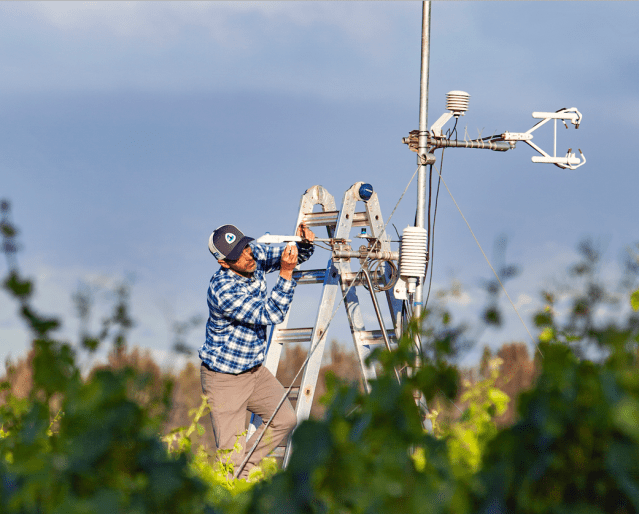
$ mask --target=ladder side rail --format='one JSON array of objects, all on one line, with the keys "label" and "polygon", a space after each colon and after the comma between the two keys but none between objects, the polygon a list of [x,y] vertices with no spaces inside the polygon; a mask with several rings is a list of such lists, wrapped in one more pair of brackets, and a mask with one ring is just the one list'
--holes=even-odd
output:
[{"label": "ladder side rail", "polygon": [[397,299],[394,294],[394,288],[385,291],[385,293],[395,332],[395,339],[398,340],[401,338],[405,325],[402,318],[402,314],[403,300]]},{"label": "ladder side rail", "polygon": [[[264,365],[275,377],[280,359],[283,347],[282,343],[277,341],[276,336],[276,332],[287,327],[290,311],[288,311],[284,319],[280,324],[271,326],[267,343],[266,355]],[[246,440],[248,441],[253,434],[263,423],[262,419],[259,415],[252,413],[247,431]]]},{"label": "ladder side rail", "polygon": [[[342,272],[350,273],[350,261],[335,262],[331,259],[328,266],[319,310],[311,342],[311,348],[313,354],[308,357],[308,362],[303,372],[296,409],[298,423],[309,418],[327,338],[326,331],[333,314],[333,310],[337,297],[338,285],[343,295],[347,292],[342,277]],[[344,301],[356,351],[359,357],[365,383],[368,384],[367,377],[374,373],[374,369],[366,370],[365,358],[370,351],[370,346],[361,344],[360,332],[364,330],[364,326],[355,289],[351,287]],[[345,192],[342,204],[335,223],[334,237],[347,239],[352,228],[355,209],[357,201],[355,195],[356,188],[354,186]],[[292,449],[291,437],[289,436],[284,456],[283,466],[287,465]]]},{"label": "ladder side rail", "polygon": [[[326,330],[331,311],[335,301],[337,290],[337,281],[331,282],[329,271],[333,269],[332,260],[329,259],[323,281],[323,287],[317,316],[311,334],[309,352],[317,343],[318,335],[323,334]],[[323,212],[336,212],[336,206],[334,198],[326,189],[319,185],[315,185],[309,189],[302,195],[293,233],[297,232],[298,225],[312,217],[314,205],[320,205]],[[308,386],[304,389],[300,388],[295,409],[298,423],[310,415],[310,405],[307,414],[304,410],[300,410],[300,400],[311,394],[311,402],[314,395],[316,379],[310,392]],[[283,344],[279,342],[272,346],[272,350],[267,355],[267,366],[274,375],[281,358]],[[276,334],[287,327],[290,309],[283,323],[272,328],[272,339],[277,339]],[[284,467],[287,464],[291,449],[291,440],[289,435],[284,453]],[[325,224],[329,238],[333,236],[333,229],[330,220]],[[323,354],[323,347],[315,349],[320,356],[319,365]],[[317,365],[309,359],[308,367]],[[313,226],[322,226],[321,222],[313,224]],[[298,265],[295,270],[300,270]],[[325,312],[329,312],[328,317]]]},{"label": "ladder side rail", "polygon": [[[366,364],[367,359],[373,350],[364,337],[365,327],[360,304],[355,285],[349,288],[341,279],[343,294],[346,294],[344,304],[352,335],[355,349],[359,362],[364,386],[367,392],[371,390],[370,381],[376,378],[376,373],[373,364]],[[344,193],[342,211],[339,215],[343,222],[338,221],[337,229],[344,231],[339,237],[349,238],[348,237],[353,226],[359,225],[355,211],[359,197],[359,191],[360,183],[356,183]],[[365,224],[373,231],[379,232],[378,225],[383,222],[377,199],[377,195],[374,191],[370,199],[365,204]],[[350,260],[343,260],[339,266],[342,277],[352,273]],[[377,209],[370,209],[377,204]],[[346,224],[351,219],[351,225]],[[371,207],[367,204],[372,201]]]},{"label": "ladder side rail", "polygon": [[281,324],[274,325],[271,327],[269,339],[266,356],[264,363],[265,367],[275,376],[279,365],[283,348],[283,343],[277,340],[277,332],[287,328],[290,314],[290,308]]},{"label": "ladder side rail", "polygon": [[[320,204],[324,211],[334,211],[336,208],[334,197],[321,186],[317,185],[306,190],[301,197],[297,220],[295,225],[294,234],[306,214],[312,213],[315,205]],[[284,319],[280,324],[271,326],[264,365],[274,376],[276,376],[283,348],[283,343],[278,341],[277,334],[280,331],[287,328],[291,310],[290,307]],[[246,439],[248,440],[251,436],[263,422],[260,416],[252,414]]]},{"label": "ladder side rail", "polygon": [[[322,209],[322,212],[336,212],[336,206],[334,197],[321,186],[317,185],[308,189],[302,197],[300,203],[300,207],[297,220],[294,229],[294,233],[296,233],[298,227],[301,222],[306,221],[309,226],[311,226],[307,219],[313,215],[313,209],[315,205],[321,205]],[[325,224],[327,231],[328,237],[333,237],[333,230],[330,224]]]},{"label": "ladder side rail", "polygon": [[[303,220],[306,214],[312,213],[315,205],[320,204],[324,211],[334,211],[336,207],[334,197],[321,186],[317,185],[308,189],[301,197],[297,220],[295,225],[294,232],[295,234],[299,225]],[[275,376],[281,359],[283,343],[276,343],[274,344],[269,344],[265,361],[267,369]],[[276,331],[287,328],[290,312],[290,308],[282,323],[272,326],[269,341],[276,341]],[[298,270],[299,266],[294,269]]]},{"label": "ladder side rail", "polygon": [[[384,227],[384,222],[381,213],[381,209],[377,193],[373,192],[370,199],[365,203],[367,212],[370,222],[371,235],[380,241],[382,251],[391,251],[390,238]],[[401,337],[402,327],[401,315],[402,311],[402,300],[397,299],[394,294],[394,287],[386,291],[386,297],[397,341]]]},{"label": "ladder side rail", "polygon": [[366,210],[370,223],[371,235],[379,240],[381,244],[381,251],[391,251],[390,243],[390,239],[388,235],[384,230],[384,222],[381,214],[381,210],[377,193],[374,191],[369,200],[365,202]]},{"label": "ladder side rail", "polygon": [[[329,258],[327,265],[319,307],[311,337],[309,350],[314,352],[310,357],[302,376],[299,395],[296,407],[298,423],[309,417],[324,350],[328,325],[336,298],[337,284],[339,278],[335,276],[334,262]],[[295,232],[299,224],[305,221],[308,214],[312,214],[314,205],[321,205],[323,212],[336,212],[336,204],[333,196],[326,191],[322,186],[317,185],[308,189],[301,199],[299,212],[295,227]],[[334,228],[328,223],[326,227],[328,237],[333,237]]]},{"label": "ladder side rail", "polygon": [[[367,358],[379,341],[375,341],[375,332],[366,331],[355,285],[362,285],[360,280],[352,280],[356,274],[351,269],[350,259],[330,259],[326,270],[320,303],[315,324],[313,328],[307,362],[303,372],[295,411],[298,424],[309,417],[325,349],[328,329],[338,297],[338,285],[342,295],[365,388],[370,391],[369,381],[376,377],[374,366],[366,363]],[[309,189],[302,199],[295,229],[303,221],[313,221],[308,225],[317,226],[326,226],[329,237],[340,239],[348,239],[354,226],[369,226],[373,237],[379,238],[382,251],[390,251],[390,238],[383,233],[384,227],[377,195],[374,193],[365,204],[366,212],[355,212],[359,194],[360,184],[356,184],[344,193],[341,210],[336,212],[334,204],[319,201],[325,190],[319,186]],[[321,213],[312,213],[312,206],[321,202],[324,211],[336,216],[319,221]],[[401,319],[402,303],[395,298],[391,312],[394,326],[398,315]],[[289,436],[284,453],[283,466],[287,466],[292,450],[292,442]],[[384,326],[380,326],[380,340],[388,332]]]},{"label": "ladder side rail", "polygon": [[[341,280],[342,294],[346,294],[344,304],[349,324],[353,339],[354,346],[360,366],[360,370],[366,392],[370,393],[371,389],[370,380],[374,380],[376,377],[375,367],[371,364],[366,365],[366,360],[371,353],[373,349],[368,343],[364,336],[366,331],[365,329],[358,296],[354,287],[351,287],[348,291],[348,286]],[[348,268],[350,272],[350,264]]]},{"label": "ladder side rail", "polygon": [[[326,338],[326,331],[328,327],[337,295],[337,287],[339,280],[333,261],[329,257],[317,314],[311,337],[309,351],[313,351],[313,355],[308,358],[308,362],[302,376],[299,395],[296,406],[296,412],[298,423],[309,417],[325,346]],[[320,204],[323,212],[336,212],[336,206],[334,198],[321,186],[317,185],[308,189],[302,197],[298,216],[294,230],[313,213],[313,206]],[[326,225],[328,237],[333,237],[334,231],[331,223]],[[290,452],[290,440],[285,453],[285,463]]]},{"label": "ladder side rail", "polygon": [[[312,213],[315,205],[320,204],[324,211],[334,211],[336,207],[334,197],[321,186],[316,185],[306,190],[304,194],[301,196],[298,214],[293,233],[295,234],[299,225],[308,213]],[[265,361],[267,369],[275,376],[281,359],[281,354],[283,347],[283,343],[269,344]],[[277,331],[287,328],[290,312],[290,308],[282,323],[272,326],[269,341],[273,341],[277,339],[275,336]],[[299,266],[296,266],[295,270],[299,270]]]},{"label": "ladder side rail", "polygon": [[[365,327],[359,300],[355,286],[350,287],[343,278],[352,274],[350,259],[340,261],[337,265],[340,275],[340,283],[344,300],[344,304],[353,340],[354,347],[359,361],[361,374],[366,391],[370,392],[370,381],[376,378],[375,367],[371,364],[366,364],[366,360],[374,348],[367,344],[363,334]],[[348,238],[353,225],[354,216],[358,198],[359,184],[356,184],[344,193],[343,203],[336,227],[337,231],[336,237]],[[379,208],[374,214],[370,211],[366,201],[366,214],[369,219],[367,226],[372,223],[373,218],[372,214],[380,220]],[[374,192],[369,201],[377,197]]]},{"label": "ladder side rail", "polygon": [[[309,418],[325,347],[327,331],[338,296],[339,286],[339,275],[331,259],[328,264],[316,319],[312,333],[309,350],[314,352],[307,357],[308,361],[303,372],[295,410],[297,418],[297,425]],[[287,467],[292,447],[291,433],[289,435],[284,454],[283,466]]]}]

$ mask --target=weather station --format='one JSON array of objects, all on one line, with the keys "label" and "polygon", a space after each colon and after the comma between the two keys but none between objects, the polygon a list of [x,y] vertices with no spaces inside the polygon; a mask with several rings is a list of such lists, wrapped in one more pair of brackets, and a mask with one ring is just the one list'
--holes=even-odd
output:
[{"label": "weather station", "polygon": [[[532,163],[551,164],[563,169],[574,170],[587,163],[581,149],[578,157],[569,148],[564,156],[557,156],[557,125],[560,120],[567,129],[569,122],[578,129],[583,115],[575,108],[563,108],[553,112],[533,112],[532,117],[540,121],[525,132],[505,132],[478,139],[458,138],[456,129],[459,119],[468,111],[470,96],[467,92],[454,90],[446,94],[446,111],[428,129],[428,99],[431,3],[425,0],[422,11],[421,71],[420,82],[419,127],[401,141],[417,154],[417,167],[388,219],[384,222],[378,197],[371,183],[358,181],[345,191],[339,208],[332,194],[320,185],[311,186],[302,195],[292,234],[303,221],[310,228],[325,227],[327,237],[315,239],[315,244],[331,252],[326,267],[312,270],[295,269],[293,277],[299,285],[323,284],[314,325],[309,327],[288,327],[288,314],[281,324],[273,326],[270,334],[265,365],[275,376],[284,344],[308,343],[308,355],[279,403],[278,409],[287,398],[295,399],[298,424],[309,417],[330,325],[342,304],[346,313],[365,388],[370,391],[369,382],[375,378],[375,369],[366,359],[379,344],[391,351],[411,320],[420,318],[425,307],[423,300],[432,242],[430,235],[430,207],[427,174],[435,169],[472,234],[471,228],[441,175],[441,170],[432,167],[436,162],[435,150],[446,148],[484,149],[499,152],[514,151],[518,142],[523,142],[539,154],[532,157]],[[388,224],[416,175],[417,179],[417,192],[415,217],[396,239],[392,240],[387,231]],[[552,155],[533,142],[533,133],[550,121],[554,121],[554,141]],[[372,329],[365,327],[358,291],[363,287],[372,304],[378,325]],[[298,236],[264,234],[256,242],[267,244],[280,244],[301,240]],[[476,237],[476,242],[522,323],[526,326]],[[290,436],[286,445],[277,449],[285,467],[288,463],[292,449]],[[254,415],[248,436],[263,422]],[[258,439],[236,472],[237,476],[259,442]],[[429,428],[426,404],[418,399],[424,410],[424,427]],[[391,318],[392,326],[385,326],[383,311]],[[454,118],[454,126],[444,133],[444,126]],[[395,372],[401,381],[401,373],[411,373],[410,369]],[[415,345],[421,348],[421,340],[416,336]],[[364,210],[356,211],[357,204],[364,205]],[[301,374],[301,383],[293,386]]]}]

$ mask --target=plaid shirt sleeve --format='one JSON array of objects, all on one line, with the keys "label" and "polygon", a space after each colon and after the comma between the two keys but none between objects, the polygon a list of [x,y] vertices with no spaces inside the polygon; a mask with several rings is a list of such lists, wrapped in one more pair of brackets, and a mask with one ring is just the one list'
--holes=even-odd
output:
[{"label": "plaid shirt sleeve", "polygon": [[315,246],[311,243],[296,243],[298,248],[298,265],[306,261],[310,258],[314,251]]},{"label": "plaid shirt sleeve", "polygon": [[[267,294],[265,272],[278,270],[283,247],[272,247],[251,243],[257,266],[252,278],[241,277],[230,270],[222,268],[211,278],[208,293],[209,319],[207,323],[206,340],[199,352],[200,359],[213,371],[236,374],[262,363],[266,352],[266,325],[282,323],[291,303],[296,283],[279,277],[270,294]],[[307,260],[313,250],[312,245],[300,245],[311,247],[300,251],[300,259]]]},{"label": "plaid shirt sleeve", "polygon": [[291,303],[296,282],[285,280],[280,276],[269,298],[262,298],[260,294],[255,294],[249,289],[238,283],[231,280],[221,281],[212,286],[209,293],[212,297],[216,312],[226,318],[250,325],[258,325],[277,324],[282,322]]}]

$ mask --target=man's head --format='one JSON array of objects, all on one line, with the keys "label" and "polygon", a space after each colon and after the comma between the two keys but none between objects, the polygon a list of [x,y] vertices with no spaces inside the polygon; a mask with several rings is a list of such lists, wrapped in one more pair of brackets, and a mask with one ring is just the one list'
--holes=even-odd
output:
[{"label": "man's head", "polygon": [[232,269],[240,274],[251,273],[256,269],[256,263],[248,243],[254,239],[246,236],[236,227],[232,225],[223,225],[215,230],[211,235],[209,239],[209,250],[216,258],[222,267]]}]

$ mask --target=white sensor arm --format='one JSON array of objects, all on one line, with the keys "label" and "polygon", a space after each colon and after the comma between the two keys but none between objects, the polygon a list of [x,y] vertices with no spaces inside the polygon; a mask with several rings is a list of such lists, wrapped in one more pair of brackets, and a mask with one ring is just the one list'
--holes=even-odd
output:
[{"label": "white sensor arm", "polygon": [[299,236],[290,236],[276,235],[266,234],[256,239],[256,243],[269,244],[277,244],[291,242],[301,242],[303,239]]},{"label": "white sensor arm", "polygon": [[[268,233],[256,239],[256,243],[269,244],[278,244],[292,242],[303,242],[304,240],[299,236],[277,235],[272,235]],[[314,241],[325,242],[331,242],[333,239],[319,238],[315,238]]]},{"label": "white sensor arm", "polygon": [[[561,168],[574,170],[586,163],[586,159],[581,150],[578,150],[582,158],[577,157],[572,153],[570,148],[564,157],[557,157],[556,153],[557,131],[557,120],[561,120],[568,129],[565,120],[569,120],[577,129],[581,123],[582,115],[575,107],[568,109],[562,109],[554,113],[540,112],[532,112],[533,118],[542,119],[542,120],[525,133],[516,133],[506,132],[501,135],[501,140],[514,142],[522,140],[542,155],[542,157],[535,156],[531,158],[533,163],[551,163]],[[532,132],[552,119],[554,120],[554,150],[552,156],[532,142]]]},{"label": "white sensor arm", "polygon": [[430,130],[434,138],[435,137],[442,137],[442,127],[454,116],[452,112],[445,113],[432,125]]}]

